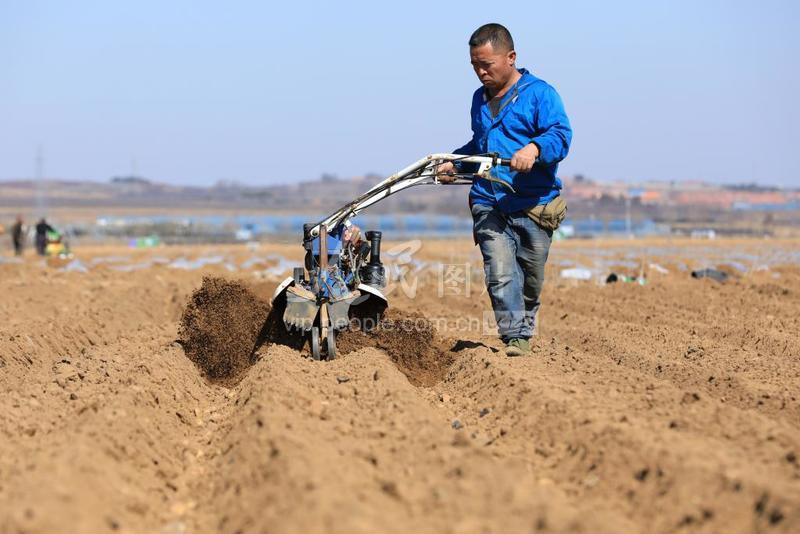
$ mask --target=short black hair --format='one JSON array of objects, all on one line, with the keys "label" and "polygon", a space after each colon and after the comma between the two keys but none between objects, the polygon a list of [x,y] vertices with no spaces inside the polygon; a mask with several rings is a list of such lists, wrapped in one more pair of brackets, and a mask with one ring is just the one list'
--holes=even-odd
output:
[{"label": "short black hair", "polygon": [[507,28],[500,24],[496,23],[490,23],[483,25],[473,32],[469,40],[469,47],[478,47],[490,43],[495,51],[510,51],[514,50],[514,45],[512,37]]}]

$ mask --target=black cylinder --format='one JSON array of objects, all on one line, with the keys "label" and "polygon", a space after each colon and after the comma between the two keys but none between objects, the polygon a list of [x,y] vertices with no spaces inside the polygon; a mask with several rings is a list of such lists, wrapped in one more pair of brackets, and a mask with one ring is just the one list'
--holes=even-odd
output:
[{"label": "black cylinder", "polygon": [[360,272],[361,282],[367,285],[378,288],[383,288],[386,284],[385,272],[384,267],[380,264],[374,264],[370,263],[361,267]]},{"label": "black cylinder", "polygon": [[303,245],[306,250],[311,250],[313,240],[310,234],[311,231],[315,225],[314,223],[305,223],[303,226]]},{"label": "black cylinder", "polygon": [[380,231],[366,231],[366,237],[370,242],[370,264],[376,265],[381,263],[380,258],[380,249],[382,234]]}]

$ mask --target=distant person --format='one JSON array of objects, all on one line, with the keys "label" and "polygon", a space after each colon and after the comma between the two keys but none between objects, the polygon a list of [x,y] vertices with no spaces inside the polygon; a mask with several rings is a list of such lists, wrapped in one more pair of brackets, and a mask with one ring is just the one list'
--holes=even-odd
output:
[{"label": "distant person", "polygon": [[35,243],[37,252],[40,256],[44,256],[46,253],[46,249],[48,240],[47,236],[48,232],[53,232],[54,230],[46,221],[43,217],[36,225]]},{"label": "distant person", "polygon": [[11,231],[12,240],[14,251],[16,256],[21,256],[23,251],[23,219],[21,215],[18,215],[15,222],[12,226]]},{"label": "distant person", "polygon": [[[474,94],[471,109],[472,139],[454,153],[469,155],[497,153],[503,158],[511,158],[510,168],[498,167],[492,170],[494,177],[510,184],[515,192],[486,179],[475,179],[469,196],[475,238],[483,257],[486,282],[501,338],[506,345],[506,355],[517,356],[529,353],[543,285],[545,268],[553,233],[565,216],[566,206],[560,196],[562,184],[556,175],[558,163],[567,156],[572,137],[572,130],[560,97],[554,88],[525,69],[515,67],[516,54],[511,33],[500,24],[486,24],[477,29],[469,40],[471,64],[482,85]],[[439,166],[438,173],[452,174],[456,167],[449,162]],[[451,176],[441,176],[441,182],[453,181]]]}]

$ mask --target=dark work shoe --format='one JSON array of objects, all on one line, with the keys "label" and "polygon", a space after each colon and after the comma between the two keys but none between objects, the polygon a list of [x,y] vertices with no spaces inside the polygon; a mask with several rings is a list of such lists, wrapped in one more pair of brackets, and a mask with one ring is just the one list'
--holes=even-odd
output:
[{"label": "dark work shoe", "polygon": [[526,355],[530,353],[531,349],[529,341],[526,339],[518,338],[509,340],[506,344],[506,353],[508,357],[521,356]]}]

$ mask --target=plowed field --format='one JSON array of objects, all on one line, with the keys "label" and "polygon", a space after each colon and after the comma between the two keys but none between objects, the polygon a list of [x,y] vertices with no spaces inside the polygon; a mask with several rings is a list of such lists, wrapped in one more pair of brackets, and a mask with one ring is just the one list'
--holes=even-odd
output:
[{"label": "plowed field", "polygon": [[[405,255],[400,244],[386,261],[397,263],[385,331],[368,335],[352,333],[340,337],[340,357],[330,363],[308,360],[307,349],[267,327],[270,295],[280,276],[266,272],[274,258],[239,268],[252,253],[240,248],[171,247],[157,251],[164,259],[125,271],[122,260],[91,260],[128,253],[128,265],[143,265],[154,253],[89,248],[80,255],[88,272],[65,272],[30,258],[20,264],[0,264],[0,532],[418,532],[799,532],[800,518],[800,267],[787,261],[758,266],[760,259],[796,256],[800,243],[716,242],[713,246],[690,243],[581,245],[557,244],[552,251],[537,337],[530,357],[507,358],[492,330],[480,265],[469,242],[427,242]],[[620,273],[635,274],[646,264],[647,284],[562,279],[558,274],[569,262],[593,266],[618,256]],[[724,283],[693,279],[683,267],[719,266],[732,249],[755,258]],[[226,293],[221,308],[238,310],[235,322],[208,315],[200,289]],[[196,258],[213,253],[226,257],[194,269],[174,267],[176,257]],[[277,246],[261,250],[299,261],[299,247]],[[190,346],[188,328],[199,328],[210,336]]]}]

